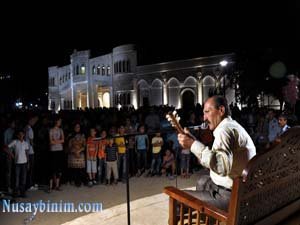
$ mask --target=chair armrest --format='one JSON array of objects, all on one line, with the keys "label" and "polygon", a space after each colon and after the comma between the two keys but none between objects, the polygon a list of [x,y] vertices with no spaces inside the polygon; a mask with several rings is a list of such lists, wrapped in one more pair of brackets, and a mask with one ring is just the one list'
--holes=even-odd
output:
[{"label": "chair armrest", "polygon": [[228,217],[228,213],[226,211],[219,209],[216,207],[202,201],[201,200],[194,197],[185,192],[178,189],[174,187],[169,186],[164,188],[163,192],[168,195],[172,198],[179,202],[184,204],[187,206],[199,211],[200,213],[204,213],[209,216],[210,216],[220,221],[227,221]]}]

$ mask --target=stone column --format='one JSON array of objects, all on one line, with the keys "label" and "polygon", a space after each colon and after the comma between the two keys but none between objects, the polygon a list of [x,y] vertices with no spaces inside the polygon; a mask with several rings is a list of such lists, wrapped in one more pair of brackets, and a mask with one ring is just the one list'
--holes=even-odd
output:
[{"label": "stone column", "polygon": [[203,82],[202,77],[203,77],[201,72],[198,72],[197,75],[198,79],[197,86],[198,91],[197,89],[198,93],[198,101],[202,106],[203,104]]},{"label": "stone column", "polygon": [[61,105],[60,109],[63,110],[65,109],[64,102],[64,98],[60,98],[60,105]]},{"label": "stone column", "polygon": [[133,79],[133,88],[132,99],[132,103],[135,109],[139,108],[138,107],[138,90],[137,83],[137,79]]},{"label": "stone column", "polygon": [[166,105],[168,104],[168,93],[167,90],[168,92],[167,85],[167,80],[165,77],[163,80],[163,104]]},{"label": "stone column", "polygon": [[87,94],[86,105],[88,108],[91,107],[92,103],[91,102],[91,97],[92,97],[91,93],[91,89],[88,81],[87,84],[87,93],[86,91]]},{"label": "stone column", "polygon": [[74,110],[78,107],[77,102],[77,93],[75,84],[72,88],[72,109]]}]

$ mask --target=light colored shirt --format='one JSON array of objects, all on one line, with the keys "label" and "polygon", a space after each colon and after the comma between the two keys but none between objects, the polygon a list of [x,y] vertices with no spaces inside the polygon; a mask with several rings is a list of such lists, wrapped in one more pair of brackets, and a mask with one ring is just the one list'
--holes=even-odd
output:
[{"label": "light colored shirt", "polygon": [[[50,138],[51,140],[49,141],[54,140],[62,140],[63,136],[63,130],[60,128],[52,128],[49,133]],[[63,149],[63,145],[61,144],[50,144],[50,151],[62,151]]]},{"label": "light colored shirt", "polygon": [[22,142],[19,140],[13,140],[8,146],[9,148],[13,148],[13,150],[15,157],[15,163],[18,164],[22,164],[27,163],[27,160],[26,151],[29,151],[29,145],[24,139]]},{"label": "light colored shirt", "polygon": [[290,126],[286,124],[282,129],[281,127],[281,130],[279,134],[279,136],[286,132],[290,127]]},{"label": "light colored shirt", "polygon": [[152,153],[156,154],[160,152],[163,144],[163,140],[162,137],[153,137],[152,140],[152,145],[154,144],[158,144],[158,143],[162,144],[159,146],[155,146],[157,147],[153,146],[152,149]]},{"label": "light colored shirt", "polygon": [[191,151],[196,155],[202,165],[210,169],[210,174],[211,178],[215,184],[231,189],[233,184],[233,179],[236,177],[241,175],[243,170],[246,166],[249,160],[256,155],[256,149],[254,144],[251,138],[244,128],[234,120],[231,119],[231,117],[226,117],[228,118],[223,119],[219,125],[215,129],[213,133],[215,139],[211,149],[207,146],[198,141],[194,141],[191,147]]}]

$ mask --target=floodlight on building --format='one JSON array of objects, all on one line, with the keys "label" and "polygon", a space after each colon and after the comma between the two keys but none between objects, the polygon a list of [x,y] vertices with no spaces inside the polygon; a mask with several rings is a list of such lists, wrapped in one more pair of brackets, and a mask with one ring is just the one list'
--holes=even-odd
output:
[{"label": "floodlight on building", "polygon": [[223,67],[227,66],[228,62],[229,61],[223,60],[219,63],[222,67]]}]

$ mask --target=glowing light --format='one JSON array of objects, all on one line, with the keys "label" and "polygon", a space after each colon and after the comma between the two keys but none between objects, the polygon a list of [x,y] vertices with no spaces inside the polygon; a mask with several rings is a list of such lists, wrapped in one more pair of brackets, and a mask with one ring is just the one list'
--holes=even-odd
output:
[{"label": "glowing light", "polygon": [[222,66],[223,67],[227,66],[228,62],[229,61],[223,60],[220,62],[221,67]]}]

